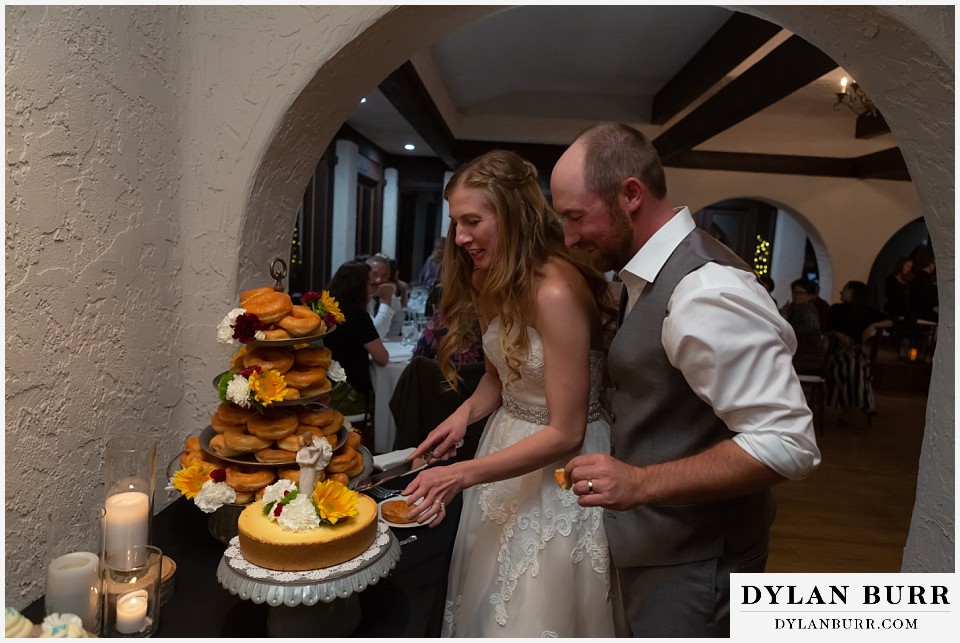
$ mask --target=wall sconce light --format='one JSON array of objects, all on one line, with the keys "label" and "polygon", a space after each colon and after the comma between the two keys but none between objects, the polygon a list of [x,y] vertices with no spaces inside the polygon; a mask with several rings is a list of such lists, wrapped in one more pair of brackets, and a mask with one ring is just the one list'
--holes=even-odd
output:
[{"label": "wall sconce light", "polygon": [[878,116],[878,111],[873,103],[856,81],[852,81],[848,83],[848,79],[844,76],[840,82],[840,91],[836,93],[837,99],[834,105],[834,110],[839,109],[839,105],[845,105],[852,111],[860,116],[868,115],[871,116]]}]

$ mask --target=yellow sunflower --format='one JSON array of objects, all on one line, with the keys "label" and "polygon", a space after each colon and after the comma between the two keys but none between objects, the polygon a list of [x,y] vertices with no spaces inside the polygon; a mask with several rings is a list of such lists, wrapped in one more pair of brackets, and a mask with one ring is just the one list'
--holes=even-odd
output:
[{"label": "yellow sunflower", "polygon": [[316,484],[313,493],[313,500],[317,508],[320,520],[335,524],[340,520],[358,515],[358,494],[349,489],[339,482],[331,480],[326,480]]},{"label": "yellow sunflower", "polygon": [[254,399],[262,405],[267,406],[275,402],[284,400],[286,396],[287,385],[283,376],[277,370],[267,370],[259,373],[254,372],[250,376],[248,380],[250,390],[254,393]]},{"label": "yellow sunflower", "polygon": [[193,499],[200,491],[204,483],[210,479],[210,473],[217,468],[212,464],[201,461],[197,461],[178,471],[174,474],[173,483],[174,488],[181,492],[188,499]]},{"label": "yellow sunflower", "polygon": [[330,295],[329,291],[324,290],[321,294],[321,302],[324,310],[329,314],[333,314],[336,323],[342,323],[345,321],[345,317],[339,308],[339,305],[335,298]]}]

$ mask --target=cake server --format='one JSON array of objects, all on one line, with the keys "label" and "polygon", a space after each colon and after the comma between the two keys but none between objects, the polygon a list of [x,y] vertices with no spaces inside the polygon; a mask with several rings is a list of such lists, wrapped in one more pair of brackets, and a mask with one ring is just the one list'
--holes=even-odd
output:
[{"label": "cake server", "polygon": [[413,460],[404,462],[398,465],[369,476],[349,485],[349,487],[355,491],[364,491],[383,483],[423,469],[427,467],[428,463],[419,457]]}]

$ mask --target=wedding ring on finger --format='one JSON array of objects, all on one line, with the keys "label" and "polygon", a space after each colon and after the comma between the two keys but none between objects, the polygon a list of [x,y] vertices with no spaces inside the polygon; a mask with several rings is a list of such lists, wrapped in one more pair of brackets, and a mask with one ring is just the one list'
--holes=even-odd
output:
[{"label": "wedding ring on finger", "polygon": [[436,503],[434,504],[439,504],[441,510],[445,510],[445,504],[440,500],[438,499],[434,501]]},{"label": "wedding ring on finger", "polygon": [[594,492],[594,488],[593,481],[588,479],[587,484],[587,492],[588,494],[592,494]]},{"label": "wedding ring on finger", "polygon": [[456,442],[455,447],[457,449],[461,448],[464,444],[464,440],[462,439],[461,439]]}]

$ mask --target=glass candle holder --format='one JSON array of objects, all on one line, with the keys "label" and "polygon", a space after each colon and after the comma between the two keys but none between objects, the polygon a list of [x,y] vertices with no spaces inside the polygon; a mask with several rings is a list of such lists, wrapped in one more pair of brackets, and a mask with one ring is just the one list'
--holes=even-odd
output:
[{"label": "glass candle holder", "polygon": [[99,633],[101,588],[100,572],[101,524],[103,512],[101,506],[91,511],[80,508],[52,513],[47,517],[47,559],[46,582],[44,606],[46,615],[70,613],[79,616],[85,630],[94,634]]},{"label": "glass candle holder", "polygon": [[[117,550],[129,550],[136,547],[149,545],[150,539],[150,527],[153,505],[156,468],[156,444],[127,437],[115,437],[108,441],[105,449],[103,470],[106,490],[103,524],[103,550],[105,554]],[[136,565],[142,562],[134,560],[130,563]]]},{"label": "glass candle holder", "polygon": [[103,624],[102,637],[147,637],[152,635],[159,625],[160,602],[160,586],[162,574],[162,552],[156,546],[136,546],[124,549],[116,549],[105,554],[103,565],[104,570],[103,587]]}]

